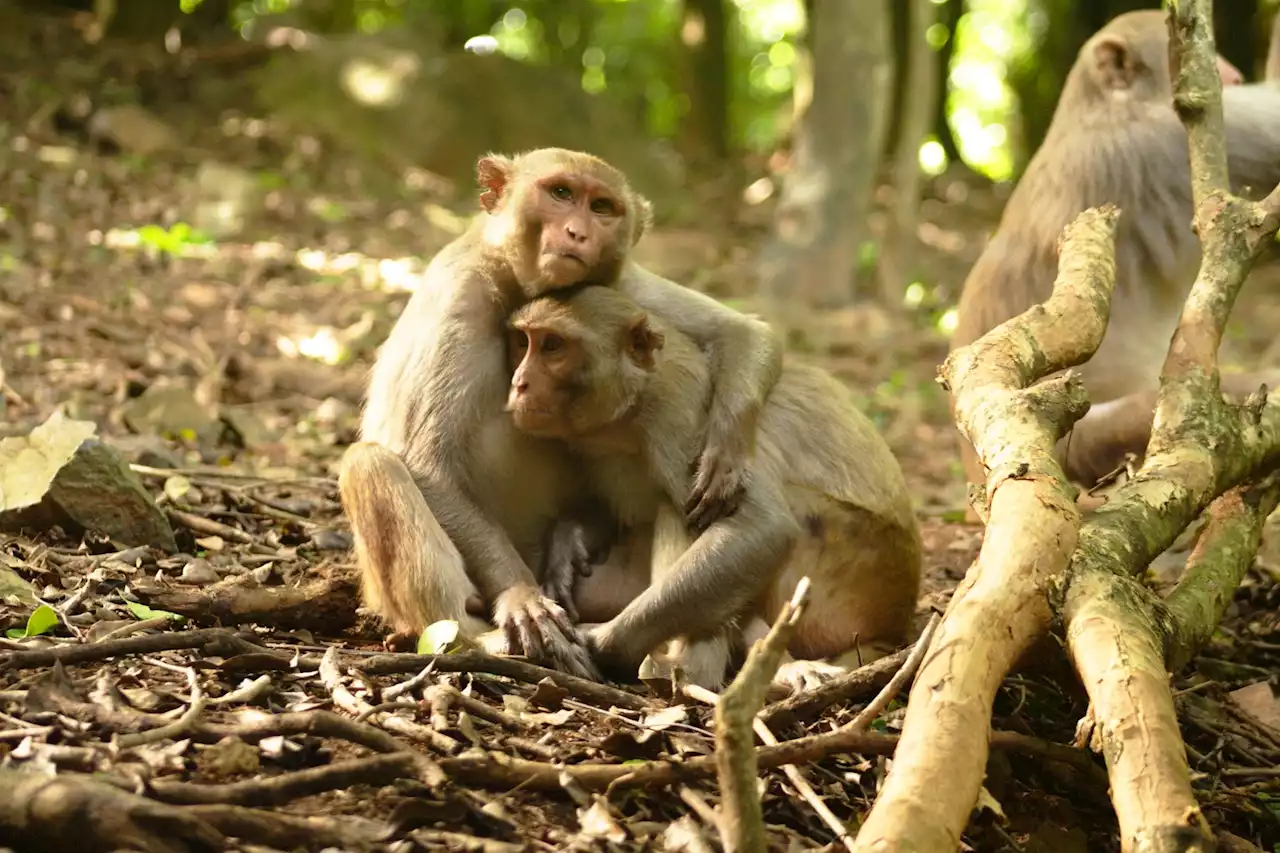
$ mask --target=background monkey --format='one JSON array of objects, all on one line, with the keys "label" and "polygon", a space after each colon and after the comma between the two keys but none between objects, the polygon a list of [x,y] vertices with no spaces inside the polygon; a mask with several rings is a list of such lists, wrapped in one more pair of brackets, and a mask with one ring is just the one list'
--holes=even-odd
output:
[{"label": "background monkey", "polygon": [[492,650],[529,655],[586,676],[594,670],[565,612],[541,592],[532,566],[539,566],[546,530],[579,489],[562,447],[516,431],[503,409],[510,374],[504,347],[503,319],[530,297],[585,282],[615,286],[710,349],[714,380],[710,424],[686,510],[691,524],[705,525],[734,508],[752,449],[757,414],[780,369],[780,347],[769,327],[629,263],[628,252],[650,223],[650,207],[619,171],[591,155],[558,149],[540,149],[515,157],[487,156],[477,164],[483,211],[470,228],[436,255],[379,354],[373,370],[361,427],[362,441],[347,449],[338,483],[350,521],[367,603],[403,638],[440,619],[458,619],[466,636],[474,637],[489,625],[471,616],[489,609],[501,633],[488,645]]},{"label": "background monkey", "polygon": [[[805,573],[814,584],[810,605],[790,647],[794,656],[813,659],[839,655],[859,644],[883,651],[905,639],[917,600],[922,544],[901,469],[881,437],[835,378],[813,367],[787,363],[759,418],[756,463],[737,513],[717,521],[693,540],[677,509],[684,504],[693,484],[689,471],[705,431],[712,384],[708,362],[693,341],[619,292],[588,286],[566,295],[531,301],[510,318],[513,375],[508,406],[516,426],[530,434],[562,440],[586,461],[589,491],[603,498],[623,525],[655,523],[652,583],[608,583],[619,595],[614,601],[580,600],[584,619],[599,618],[612,609],[612,619],[589,630],[589,643],[600,663],[633,667],[663,643],[677,636],[714,642],[729,623],[756,615],[771,621]],[[710,664],[692,678],[717,687],[728,659],[720,653],[718,674]]]},{"label": "background monkey", "polygon": [[[1095,405],[1063,442],[1067,476],[1089,485],[1119,465],[1125,452],[1143,453],[1149,436],[1159,374],[1181,307],[1199,266],[1200,245],[1191,228],[1193,213],[1186,133],[1172,107],[1165,12],[1146,10],[1119,15],[1084,44],[1067,79],[1048,133],[1012,194],[998,228],[964,283],[951,349],[962,347],[1049,296],[1057,269],[1057,244],[1064,227],[1085,208],[1111,202],[1121,207],[1116,241],[1117,280],[1109,329],[1093,359],[1078,368]],[[1228,85],[1223,92],[1229,165],[1233,187],[1269,191],[1280,179],[1280,90],[1271,85]],[[1274,388],[1280,371],[1222,375],[1223,390],[1243,397],[1264,381]],[[969,481],[984,482],[983,470],[970,444],[961,438],[962,456]],[[1239,82],[1239,72],[1222,60],[1218,69],[1225,83]]]}]

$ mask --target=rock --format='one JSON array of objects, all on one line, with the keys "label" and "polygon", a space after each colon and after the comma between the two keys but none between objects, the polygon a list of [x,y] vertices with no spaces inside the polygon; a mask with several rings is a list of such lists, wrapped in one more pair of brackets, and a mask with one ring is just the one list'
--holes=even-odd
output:
[{"label": "rock", "polygon": [[191,214],[193,226],[214,240],[222,240],[234,237],[242,231],[249,216],[260,207],[263,195],[261,185],[252,173],[234,166],[207,160],[199,165],[194,179],[195,201]]},{"label": "rock", "polygon": [[156,386],[152,385],[140,396],[126,403],[123,410],[124,422],[134,431],[140,433],[155,433],[173,438],[194,438],[199,445],[215,445],[223,431],[223,423],[198,402],[191,391],[178,386]]},{"label": "rock", "polygon": [[222,420],[231,430],[242,447],[252,451],[265,449],[278,441],[279,437],[261,421],[250,406],[225,406],[221,412]]},{"label": "rock", "polygon": [[123,457],[110,446],[92,438],[82,445],[70,463],[59,472],[52,485],[48,496],[68,518],[84,529],[98,531],[127,546],[148,545],[169,552],[177,551],[173,531],[167,518],[155,504],[138,476],[131,471]]},{"label": "rock", "polygon": [[129,104],[101,108],[93,115],[88,124],[88,131],[91,137],[112,142],[125,151],[146,156],[162,151],[175,149],[179,145],[177,134],[169,125],[140,106]]}]

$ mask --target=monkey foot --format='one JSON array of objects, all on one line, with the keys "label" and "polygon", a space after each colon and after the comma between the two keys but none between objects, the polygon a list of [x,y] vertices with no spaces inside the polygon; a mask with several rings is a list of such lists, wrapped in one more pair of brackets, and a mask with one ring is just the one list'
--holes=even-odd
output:
[{"label": "monkey foot", "polygon": [[798,660],[792,659],[781,664],[773,680],[773,687],[785,689],[789,692],[796,693],[815,688],[846,672],[845,668],[819,660]]}]

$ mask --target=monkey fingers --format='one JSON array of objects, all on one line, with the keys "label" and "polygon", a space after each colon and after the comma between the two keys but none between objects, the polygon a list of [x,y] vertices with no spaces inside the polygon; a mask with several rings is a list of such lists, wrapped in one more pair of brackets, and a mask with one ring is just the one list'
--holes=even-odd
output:
[{"label": "monkey fingers", "polygon": [[747,475],[745,468],[737,464],[731,454],[709,445],[704,451],[698,463],[694,483],[683,508],[688,523],[693,531],[701,533],[717,521],[735,512],[745,492]]},{"label": "monkey fingers", "polygon": [[590,550],[585,529],[579,522],[562,520],[553,525],[544,565],[542,587],[543,594],[563,608],[571,621],[575,623],[579,621],[579,615],[573,603],[573,592],[577,576],[588,577],[592,574],[593,555]]},{"label": "monkey fingers", "polygon": [[506,653],[524,655],[537,662],[547,663],[560,670],[587,678],[599,679],[598,673],[585,646],[585,640],[560,606],[546,597],[537,588],[520,586],[508,590],[500,596],[495,609],[495,621],[506,637]]}]

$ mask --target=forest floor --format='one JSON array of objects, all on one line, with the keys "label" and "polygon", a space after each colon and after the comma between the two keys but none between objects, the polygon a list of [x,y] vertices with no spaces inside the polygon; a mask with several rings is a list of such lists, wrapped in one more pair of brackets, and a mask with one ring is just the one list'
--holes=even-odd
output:
[{"label": "forest floor", "polygon": [[[690,702],[674,706],[635,684],[618,693],[564,692],[531,669],[432,673],[407,685],[419,667],[380,657],[376,624],[341,624],[351,608],[350,537],[337,500],[334,465],[354,435],[366,368],[408,295],[405,286],[468,212],[435,204],[427,193],[392,199],[371,197],[359,184],[314,186],[298,178],[317,166],[300,140],[263,134],[253,146],[227,144],[227,122],[178,123],[187,153],[152,157],[90,140],[76,120],[75,93],[58,90],[56,56],[48,67],[0,79],[0,436],[24,436],[56,411],[86,422],[126,456],[174,526],[178,553],[118,548],[100,536],[57,526],[34,536],[0,536],[0,573],[26,580],[61,622],[39,638],[0,640],[0,752],[5,764],[46,771],[102,770],[159,801],[270,806],[314,821],[244,832],[265,847],[365,849],[400,838],[443,849],[696,849],[714,834],[703,818],[674,823],[716,792],[708,774],[617,790],[599,800],[566,768],[660,759],[695,762],[712,748],[710,710]],[[855,388],[901,460],[918,507],[926,544],[926,581],[919,613],[941,608],[976,554],[983,532],[955,520],[965,495],[944,393],[932,381],[947,344],[924,311],[899,315],[869,305],[816,317],[793,356],[819,360]],[[1211,822],[1269,850],[1280,850],[1280,703],[1272,696],[1280,654],[1280,554],[1271,535],[1210,648],[1174,682],[1198,791]],[[1107,791],[1095,774],[1011,752],[992,754],[984,799],[965,840],[979,851],[1117,851]],[[768,216],[758,211],[714,230],[658,229],[639,248],[646,264],[728,300],[749,303],[750,259]],[[952,300],[1000,209],[992,190],[954,187],[924,204],[924,268],[931,293]],[[996,700],[995,728],[1069,744],[1086,704],[1073,681],[1047,669],[1009,677]],[[388,749],[367,731],[375,726],[440,758],[452,785],[384,784],[405,770],[364,763],[349,775],[295,787],[215,788],[264,774],[268,779]],[[257,183],[259,203],[238,235],[207,243],[178,228],[208,191],[193,180],[209,150]],[[839,818],[856,823],[874,797],[886,758],[838,754],[802,770]],[[125,600],[248,631],[258,647],[138,648],[135,619],[153,615]],[[777,850],[833,845],[833,835],[776,768],[766,772],[765,812]],[[1280,276],[1274,268],[1257,273],[1234,341],[1245,363],[1274,358],[1280,318]],[[437,684],[455,685],[471,698],[434,690],[432,711],[392,708],[351,729],[325,728],[322,710],[350,715]],[[15,652],[105,639],[114,655],[59,666]],[[863,692],[809,720],[777,726],[778,738],[825,730],[851,717],[871,696]],[[0,627],[21,631],[32,601],[0,583]],[[316,601],[245,603],[256,588],[312,590]],[[463,761],[476,746],[525,761],[501,770],[493,758]],[[897,701],[874,728],[893,734],[902,719]],[[1157,584],[1181,563],[1175,552],[1152,570]],[[178,726],[132,742],[126,737],[179,720]],[[339,668],[320,657],[332,645],[344,650]],[[193,714],[193,678],[207,701]]]}]

